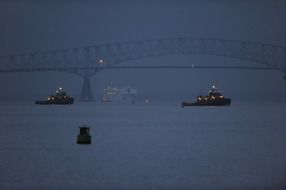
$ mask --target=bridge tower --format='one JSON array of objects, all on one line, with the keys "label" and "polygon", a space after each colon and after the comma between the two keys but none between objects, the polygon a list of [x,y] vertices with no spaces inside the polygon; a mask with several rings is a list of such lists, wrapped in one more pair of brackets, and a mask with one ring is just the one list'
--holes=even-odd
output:
[{"label": "bridge tower", "polygon": [[0,72],[23,72],[46,71],[55,71],[68,72],[80,76],[83,80],[80,99],[82,101],[94,101],[91,82],[91,77],[101,70],[110,69],[117,64],[128,61],[160,56],[185,54],[202,55],[208,55],[228,57],[257,63],[263,65],[262,69],[274,69],[283,72],[283,79],[286,79],[286,67],[285,63],[286,57],[286,46],[275,45],[256,42],[252,42],[232,40],[205,38],[177,37],[179,38],[171,38],[123,42],[86,46],[85,47],[61,49],[20,54],[16,55],[0,56]]},{"label": "bridge tower", "polygon": [[91,76],[86,75],[86,76],[83,77],[83,82],[81,91],[80,100],[83,101],[94,101],[93,90],[92,92],[91,81],[90,83]]},{"label": "bridge tower", "polygon": [[93,76],[98,72],[94,70],[82,70],[80,71],[76,71],[75,73],[83,79],[81,91],[80,97],[80,101],[95,101],[95,99],[93,93],[91,80],[92,76]]}]

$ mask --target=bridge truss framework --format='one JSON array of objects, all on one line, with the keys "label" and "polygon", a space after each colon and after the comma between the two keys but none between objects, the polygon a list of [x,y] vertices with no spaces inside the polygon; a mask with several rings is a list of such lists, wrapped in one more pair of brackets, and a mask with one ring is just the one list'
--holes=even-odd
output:
[{"label": "bridge truss framework", "polygon": [[[186,54],[208,55],[228,57],[258,63],[262,67],[243,67],[241,66],[233,67],[233,69],[268,69],[281,71],[285,74],[284,79],[286,75],[286,46],[282,46],[255,42],[240,41],[219,39],[203,38],[190,38],[184,37],[180,38],[176,38],[149,40],[133,41],[128,42],[104,44],[75,48],[60,49],[49,51],[41,51],[16,55],[0,56],[0,72],[23,72],[46,71],[60,71],[73,73],[83,78],[83,83],[81,96],[80,100],[94,100],[90,83],[90,78],[103,69],[123,69],[123,66],[117,65],[126,61],[135,60],[158,56]],[[124,69],[136,68],[155,68],[159,69],[168,68],[168,66],[129,66]],[[173,69],[180,68],[201,68],[193,65],[186,66],[174,65],[169,67]],[[229,67],[205,66],[209,68],[232,68]]]}]

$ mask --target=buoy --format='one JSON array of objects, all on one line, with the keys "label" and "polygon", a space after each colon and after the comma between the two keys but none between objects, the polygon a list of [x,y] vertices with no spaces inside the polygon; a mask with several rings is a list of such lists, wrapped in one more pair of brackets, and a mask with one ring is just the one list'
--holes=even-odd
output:
[{"label": "buoy", "polygon": [[77,138],[77,144],[91,144],[91,135],[89,133],[90,128],[84,125],[79,127],[80,129],[80,133]]}]

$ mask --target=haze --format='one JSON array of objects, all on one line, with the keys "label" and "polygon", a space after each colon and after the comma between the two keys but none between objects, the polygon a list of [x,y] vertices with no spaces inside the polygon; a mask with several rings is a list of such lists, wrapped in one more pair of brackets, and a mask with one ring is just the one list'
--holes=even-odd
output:
[{"label": "haze", "polygon": [[[0,2],[0,55],[12,55],[22,53],[68,48],[80,47],[90,45],[150,39],[181,37],[197,37],[229,39],[260,42],[281,45],[286,45],[285,37],[286,29],[283,18],[286,18],[286,3],[282,1],[180,1],[79,1],[57,1],[53,0],[41,1],[31,0],[25,1],[9,0]],[[241,71],[207,70],[197,71],[184,70],[167,71],[161,70],[133,70],[123,71],[116,70],[114,71],[104,71],[93,77],[94,92],[100,97],[103,87],[111,81],[116,81],[117,85],[124,86],[128,85],[139,89],[142,94],[174,94],[178,99],[196,94],[209,88],[212,83],[216,83],[224,92],[234,96],[239,92],[254,96],[258,94],[264,94],[284,97],[286,84],[283,78],[283,73],[275,71]],[[1,97],[22,96],[33,98],[53,92],[58,86],[62,86],[75,96],[79,97],[82,80],[73,74],[54,72],[32,73],[1,73],[0,77],[2,90],[7,93],[1,93]],[[218,64],[229,65],[233,64],[248,65],[258,65],[251,62],[221,57],[192,55],[177,55],[152,58],[147,58],[143,60],[131,61],[124,64],[157,65],[180,64],[213,65]]]}]

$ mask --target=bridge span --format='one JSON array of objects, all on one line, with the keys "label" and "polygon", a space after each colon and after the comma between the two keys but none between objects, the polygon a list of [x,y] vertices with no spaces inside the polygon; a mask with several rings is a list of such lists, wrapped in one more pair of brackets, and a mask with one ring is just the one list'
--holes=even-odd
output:
[{"label": "bridge span", "polygon": [[[80,100],[92,101],[94,99],[90,82],[90,78],[100,71],[107,69],[237,69],[272,70],[277,70],[284,73],[284,79],[286,79],[286,46],[275,45],[256,42],[252,42],[231,40],[206,38],[200,38],[181,37],[177,38],[173,38],[149,40],[134,41],[96,45],[74,48],[60,49],[49,51],[41,51],[16,55],[0,56],[0,72],[26,72],[49,71],[56,71],[69,72],[77,75],[83,78],[83,84]],[[196,66],[192,65],[182,66],[178,65],[166,66],[122,66],[118,64],[128,61],[142,59],[150,57],[170,55],[180,55],[183,54],[210,55],[228,57],[258,63],[262,67],[252,66],[216,66],[212,65],[204,66]]]}]

